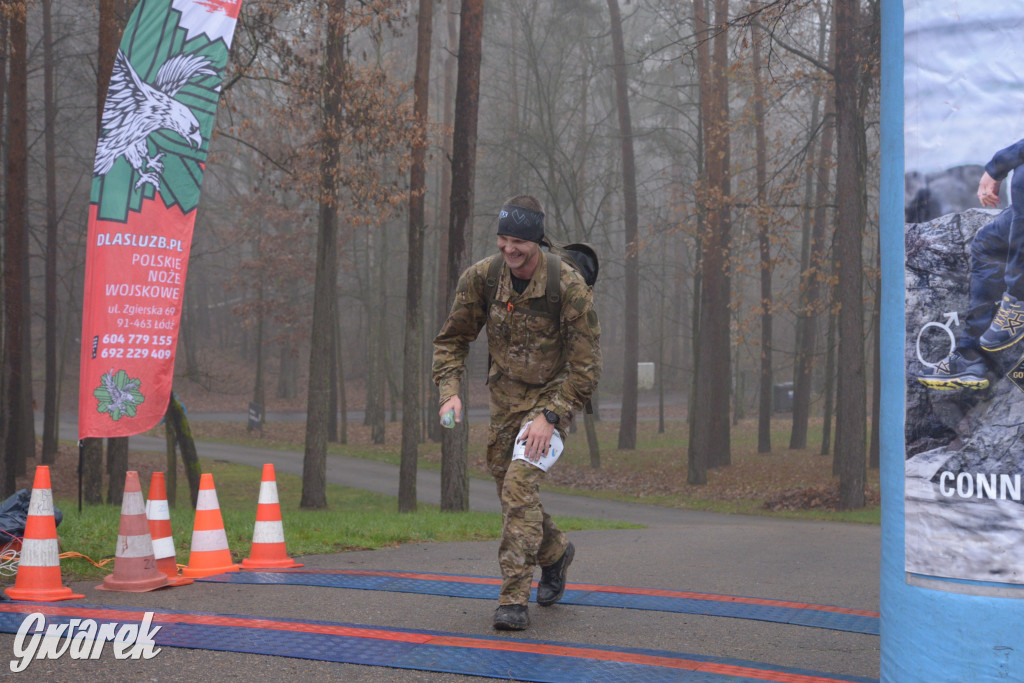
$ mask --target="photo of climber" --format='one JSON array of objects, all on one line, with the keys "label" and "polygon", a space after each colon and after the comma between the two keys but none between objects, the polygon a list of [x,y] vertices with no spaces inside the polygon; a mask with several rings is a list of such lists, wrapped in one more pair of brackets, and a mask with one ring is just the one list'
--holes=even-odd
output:
[{"label": "photo of climber", "polygon": [[[1024,108],[1006,106],[1006,88],[1020,88],[1017,76],[991,66],[1021,50],[1009,32],[993,31],[992,8],[985,8],[985,19],[954,3],[941,2],[927,12],[908,12],[905,28],[905,295],[906,340],[905,485],[906,567],[910,581],[929,585],[946,580],[1024,586],[1024,557],[1012,550],[1024,542],[1024,455],[1018,445],[1024,433],[1024,303],[1024,167]],[[989,60],[983,56],[993,51],[1001,57]]]}]

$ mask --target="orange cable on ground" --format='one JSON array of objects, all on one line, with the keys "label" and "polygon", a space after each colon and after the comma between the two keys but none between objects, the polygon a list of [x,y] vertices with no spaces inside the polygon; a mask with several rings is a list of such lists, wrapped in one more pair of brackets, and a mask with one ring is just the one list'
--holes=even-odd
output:
[{"label": "orange cable on ground", "polygon": [[106,565],[114,561],[115,558],[111,557],[105,558],[98,562],[83,554],[75,551],[67,551],[59,554],[59,559],[83,559],[98,568],[105,568]]}]

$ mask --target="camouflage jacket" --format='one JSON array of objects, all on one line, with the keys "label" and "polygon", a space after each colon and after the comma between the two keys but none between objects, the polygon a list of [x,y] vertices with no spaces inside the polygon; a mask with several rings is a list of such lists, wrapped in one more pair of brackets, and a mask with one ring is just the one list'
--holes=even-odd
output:
[{"label": "camouflage jacket", "polygon": [[600,328],[597,314],[592,305],[592,292],[577,272],[563,262],[560,273],[561,309],[559,321],[522,312],[522,308],[540,308],[540,302],[528,300],[544,298],[547,280],[546,253],[542,249],[540,260],[531,280],[521,295],[513,290],[509,267],[503,266],[491,310],[486,311],[485,282],[491,261],[502,258],[499,253],[477,262],[460,276],[452,309],[434,342],[432,376],[439,389],[441,403],[457,393],[469,346],[486,323],[489,353],[492,361],[489,377],[493,381],[497,375],[538,390],[527,393],[540,397],[540,404],[530,407],[538,410],[546,408],[568,418],[586,402],[596,388],[601,373]]}]

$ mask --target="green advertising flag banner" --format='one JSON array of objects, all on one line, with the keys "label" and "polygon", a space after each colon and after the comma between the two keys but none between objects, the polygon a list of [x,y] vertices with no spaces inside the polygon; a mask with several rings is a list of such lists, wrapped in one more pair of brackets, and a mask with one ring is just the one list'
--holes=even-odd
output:
[{"label": "green advertising flag banner", "polygon": [[89,211],[79,393],[79,438],[128,436],[148,430],[162,419],[169,401],[190,248],[204,167],[222,81],[241,0],[141,0],[129,20],[115,60],[103,114],[95,161]]}]

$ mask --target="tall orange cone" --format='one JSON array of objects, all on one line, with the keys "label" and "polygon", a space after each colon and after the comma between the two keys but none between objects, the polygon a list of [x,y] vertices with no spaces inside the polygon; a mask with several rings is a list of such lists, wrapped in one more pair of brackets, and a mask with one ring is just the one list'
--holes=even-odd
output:
[{"label": "tall orange cone", "polygon": [[241,567],[247,569],[300,567],[304,566],[287,556],[282,522],[273,464],[267,462],[263,468],[254,532],[250,557],[242,560]]},{"label": "tall orange cone", "polygon": [[84,595],[72,593],[71,589],[62,585],[58,544],[49,470],[49,466],[38,466],[35,474],[15,585],[5,590],[6,595],[12,599],[34,601],[51,601],[84,598]]},{"label": "tall orange cone", "polygon": [[104,582],[95,588],[103,590],[134,592],[144,592],[167,586],[169,577],[157,569],[138,472],[129,470],[126,474],[118,538],[117,538],[113,573],[104,578]]},{"label": "tall orange cone", "polygon": [[240,567],[232,562],[212,475],[204,472],[201,477],[197,501],[189,564],[182,571],[183,576],[189,578],[199,578],[221,573],[238,571]]},{"label": "tall orange cone", "polygon": [[167,497],[165,477],[163,472],[152,472],[149,495],[146,505],[146,513],[152,544],[157,569],[168,576],[168,581],[171,586],[178,586],[190,584],[193,580],[179,576],[178,571]]}]

